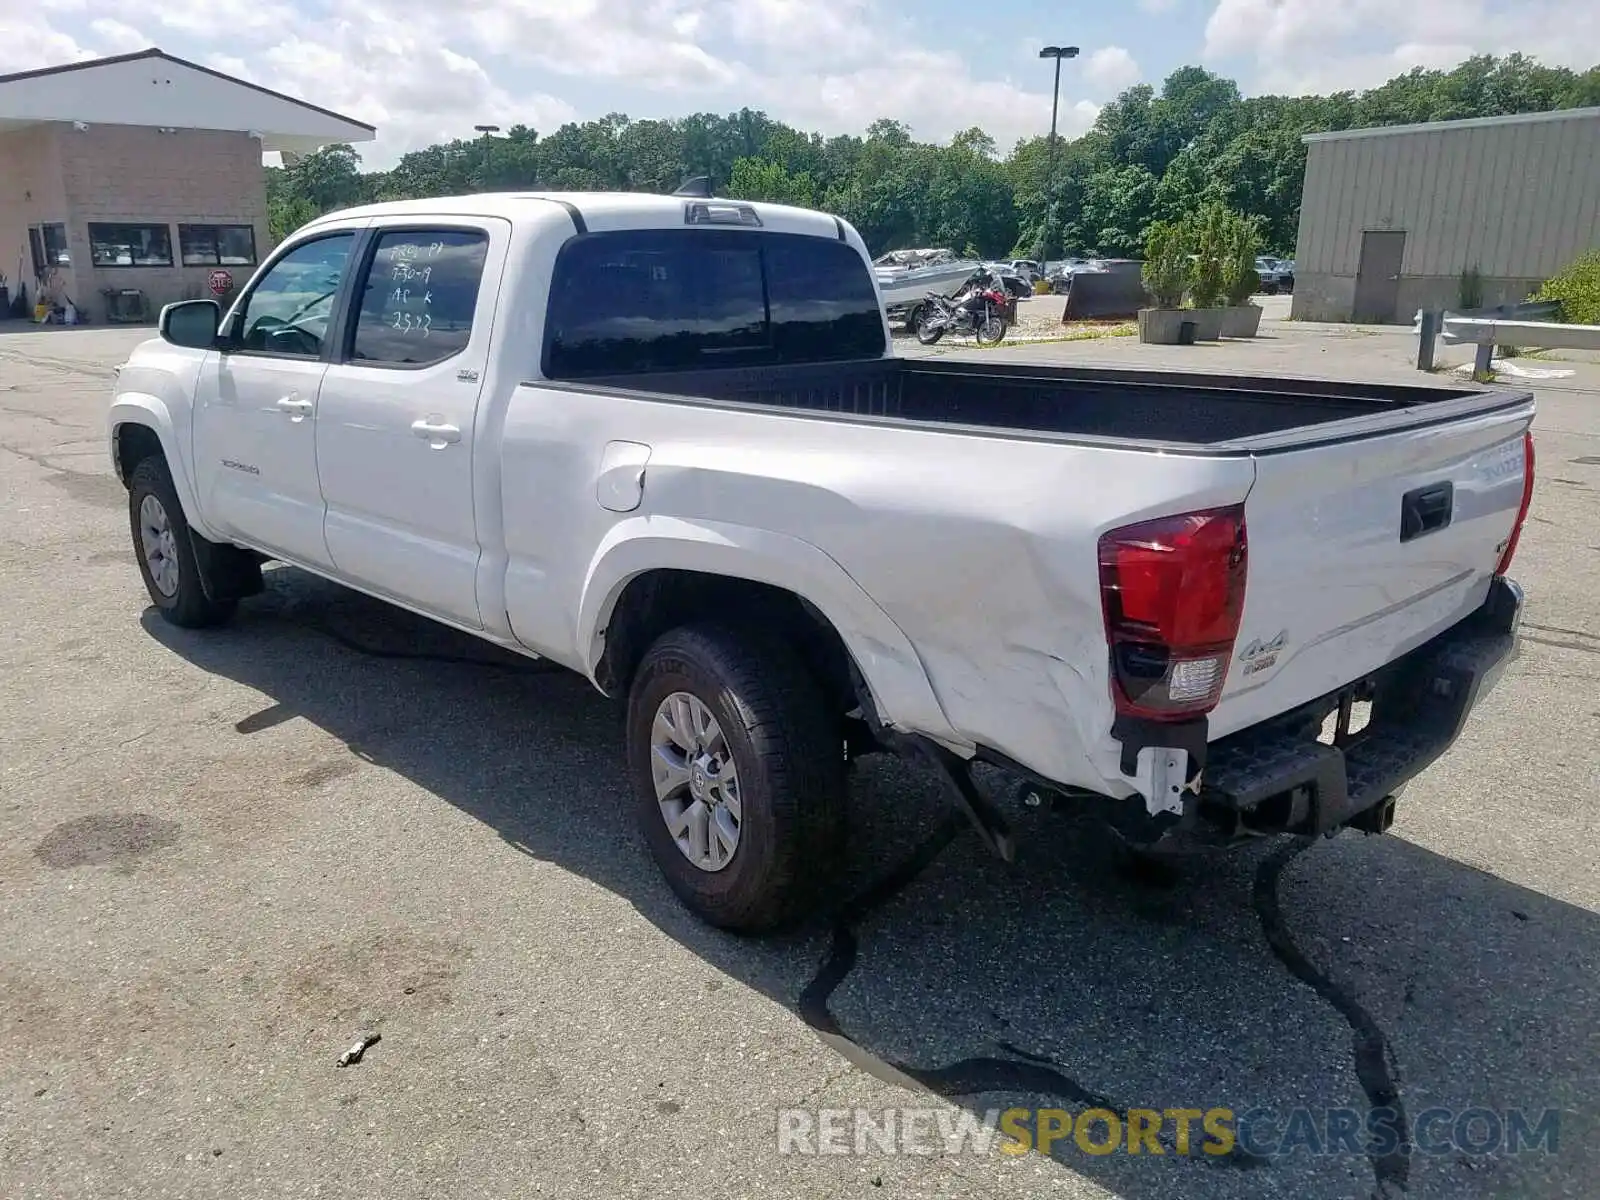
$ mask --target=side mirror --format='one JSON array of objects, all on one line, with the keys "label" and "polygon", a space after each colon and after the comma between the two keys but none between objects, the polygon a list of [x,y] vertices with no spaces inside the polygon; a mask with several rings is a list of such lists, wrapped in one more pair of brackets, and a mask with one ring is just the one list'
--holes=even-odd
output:
[{"label": "side mirror", "polygon": [[161,338],[174,345],[197,349],[208,350],[215,347],[221,319],[221,310],[216,301],[206,299],[171,303],[164,306],[159,316],[158,329]]}]

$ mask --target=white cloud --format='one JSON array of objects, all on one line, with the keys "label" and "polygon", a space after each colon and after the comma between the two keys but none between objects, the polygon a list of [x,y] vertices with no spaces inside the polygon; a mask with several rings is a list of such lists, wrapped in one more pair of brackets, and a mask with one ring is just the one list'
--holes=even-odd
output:
[{"label": "white cloud", "polygon": [[1249,90],[1305,93],[1368,88],[1416,66],[1447,69],[1472,54],[1522,52],[1545,63],[1584,69],[1600,60],[1600,6],[1590,0],[1343,0],[1218,0],[1205,29],[1204,56],[1220,66],[1252,61],[1259,72]]},{"label": "white cloud", "polygon": [[89,28],[97,43],[115,53],[128,53],[147,48],[152,45],[152,40],[139,30],[122,22],[107,18],[99,18],[92,21]]},{"label": "white cloud", "polygon": [[[157,45],[178,55],[378,126],[378,141],[357,146],[367,166],[386,167],[406,150],[470,133],[473,125],[526,123],[547,133],[563,122],[621,109],[640,117],[754,106],[801,128],[859,133],[878,116],[902,120],[921,138],[941,140],[977,123],[1005,150],[1018,139],[1048,131],[1051,105],[1049,63],[1007,64],[1015,76],[976,70],[964,50],[931,48],[937,42],[960,47],[962,35],[925,32],[890,0],[568,0],[391,0],[363,6],[340,0],[113,0],[0,0],[0,70],[24,69]],[[1100,110],[1088,95],[1109,94],[1138,71],[1127,52],[1112,48],[1081,59],[1083,69],[1063,71],[1060,128],[1068,137],[1086,130]]]},{"label": "white cloud", "polygon": [[1083,63],[1083,76],[1094,88],[1097,94],[1115,94],[1136,83],[1142,78],[1141,68],[1127,49],[1113,45],[1094,50]]},{"label": "white cloud", "polygon": [[20,11],[0,15],[0,74],[28,70],[44,65],[64,64],[96,56],[94,52],[86,48],[73,37],[52,27],[37,16]]},{"label": "white cloud", "polygon": [[[976,79],[958,55],[908,48],[890,54],[873,64],[818,77],[803,93],[782,81],[765,81],[757,85],[763,106],[793,123],[825,133],[858,132],[880,115],[904,121],[920,140],[941,140],[977,124],[993,137],[1002,154],[1020,138],[1048,133],[1052,97],[1047,89],[1027,91],[1010,82]],[[1062,136],[1076,136],[1092,125],[1100,106],[1064,95],[1057,126]]]}]

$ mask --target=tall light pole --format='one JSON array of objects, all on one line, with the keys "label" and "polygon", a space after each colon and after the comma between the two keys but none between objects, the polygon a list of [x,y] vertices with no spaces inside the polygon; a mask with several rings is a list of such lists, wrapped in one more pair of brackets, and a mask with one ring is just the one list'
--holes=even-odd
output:
[{"label": "tall light pole", "polygon": [[1052,112],[1046,185],[1046,198],[1047,204],[1046,217],[1045,244],[1041,250],[1041,256],[1046,258],[1053,242],[1054,206],[1049,202],[1050,186],[1054,178],[1057,147],[1057,123],[1062,59],[1076,58],[1079,54],[1079,48],[1075,46],[1046,46],[1039,51],[1040,59],[1055,59]]},{"label": "tall light pole", "polygon": [[489,150],[489,140],[491,135],[500,131],[500,127],[495,124],[477,124],[473,128],[482,135],[484,143],[483,163],[484,177],[484,190],[488,190],[489,180],[489,167],[490,163]]}]

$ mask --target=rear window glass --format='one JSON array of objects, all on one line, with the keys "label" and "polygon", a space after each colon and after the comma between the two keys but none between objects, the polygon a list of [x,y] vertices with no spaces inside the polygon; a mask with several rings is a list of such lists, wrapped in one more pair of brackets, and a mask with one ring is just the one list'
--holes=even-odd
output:
[{"label": "rear window glass", "polygon": [[882,318],[871,277],[862,258],[846,243],[818,237],[739,230],[685,229],[586,234],[569,241],[559,255],[553,276],[545,342],[545,377],[560,379],[712,367],[838,361],[882,356],[885,348]]}]

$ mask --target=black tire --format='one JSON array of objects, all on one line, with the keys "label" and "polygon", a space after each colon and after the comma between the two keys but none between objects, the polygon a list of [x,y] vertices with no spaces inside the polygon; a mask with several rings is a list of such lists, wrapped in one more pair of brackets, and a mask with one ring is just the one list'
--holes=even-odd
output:
[{"label": "black tire", "polygon": [[926,328],[927,321],[934,311],[928,306],[923,306],[916,313],[913,331],[919,343],[926,346],[935,345],[944,335],[945,329],[941,328],[930,330]]},{"label": "black tire", "polygon": [[[628,703],[626,755],[641,831],[669,885],[686,907],[713,926],[743,933],[761,933],[795,922],[821,896],[839,856],[846,783],[842,736],[820,688],[789,644],[757,632],[706,623],[665,633],[647,652],[633,680]],[[704,871],[681,852],[662,815],[651,772],[651,731],[660,705],[675,692],[687,692],[707,707],[720,726],[738,772],[741,815],[738,841],[725,867]]]},{"label": "black tire", "polygon": [[[152,602],[169,623],[184,628],[202,628],[222,624],[232,617],[238,605],[234,600],[214,601],[207,596],[190,536],[190,531],[166,463],[160,456],[152,455],[141,460],[134,469],[129,484],[129,512],[132,543],[141,574]],[[171,532],[172,558],[177,570],[177,583],[170,595],[158,585],[144,551],[141,528],[142,514],[146,497],[154,497],[167,521]]]},{"label": "black tire", "polygon": [[997,312],[991,310],[980,319],[975,328],[975,341],[979,346],[990,347],[998,345],[1004,340],[1007,326],[1004,318]]}]

